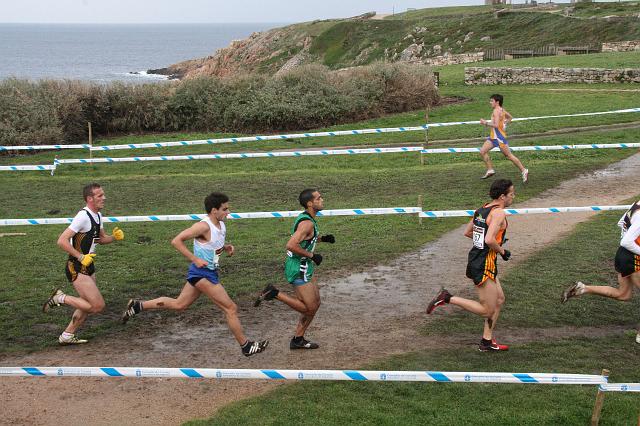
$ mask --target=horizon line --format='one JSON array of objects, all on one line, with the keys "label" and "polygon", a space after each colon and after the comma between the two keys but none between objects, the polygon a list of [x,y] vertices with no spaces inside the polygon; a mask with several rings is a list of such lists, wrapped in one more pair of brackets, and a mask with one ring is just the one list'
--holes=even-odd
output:
[{"label": "horizon line", "polygon": [[[239,21],[237,22],[0,22],[0,25],[19,25],[23,24],[40,25],[200,25],[223,24],[286,24],[297,23],[293,21]],[[331,19],[342,19],[340,18],[328,18]]]}]

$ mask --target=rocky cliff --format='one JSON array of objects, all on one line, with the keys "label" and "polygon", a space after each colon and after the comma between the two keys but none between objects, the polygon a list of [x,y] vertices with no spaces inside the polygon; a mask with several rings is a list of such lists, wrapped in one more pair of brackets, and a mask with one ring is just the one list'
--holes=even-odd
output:
[{"label": "rocky cliff", "polygon": [[[208,75],[221,77],[254,72],[272,74],[285,71],[307,63],[320,63],[335,69],[364,65],[379,60],[391,62],[397,61],[440,65],[450,62],[448,58],[453,57],[458,62],[469,62],[471,57],[483,58],[479,53],[491,48],[531,48],[552,45],[581,45],[600,46],[602,42],[640,39],[640,19],[636,10],[640,8],[636,2],[615,6],[629,9],[627,14],[621,14],[617,20],[594,16],[589,19],[566,16],[552,8],[506,9],[499,12],[489,6],[423,9],[392,16],[377,15],[373,12],[344,20],[325,20],[296,24],[259,33],[254,33],[246,39],[234,41],[211,56],[182,62],[151,72],[181,79]],[[582,13],[593,8],[593,13],[601,13],[603,3],[585,4],[581,8]]]}]

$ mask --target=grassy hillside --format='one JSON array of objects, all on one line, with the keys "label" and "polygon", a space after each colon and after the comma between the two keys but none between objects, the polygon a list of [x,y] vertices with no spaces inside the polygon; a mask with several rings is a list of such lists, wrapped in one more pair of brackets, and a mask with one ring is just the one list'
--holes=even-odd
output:
[{"label": "grassy hillside", "polygon": [[603,42],[640,39],[640,5],[636,2],[624,2],[615,4],[587,3],[576,6],[572,16],[565,16],[564,11],[569,4],[552,6],[545,4],[538,8],[503,9],[498,15],[495,8],[487,6],[433,8],[413,10],[379,19],[359,17],[344,19],[319,20],[291,25],[256,34],[244,40],[234,42],[211,57],[191,60],[172,65],[160,72],[182,78],[191,78],[203,75],[226,76],[249,72],[275,73],[281,69],[302,64],[321,63],[335,69],[363,65],[379,60],[392,61],[401,60],[403,51],[412,45],[419,50],[413,57],[422,60],[448,53],[466,53],[492,48],[529,48],[550,45],[586,45],[598,46]]},{"label": "grassy hillside", "polygon": [[[310,50],[326,65],[339,68],[386,58],[391,59],[412,44],[424,44],[423,57],[436,56],[439,50],[433,46],[441,46],[441,52],[462,53],[494,47],[510,48],[543,46],[551,44],[562,45],[597,45],[605,41],[629,40],[640,38],[640,21],[634,17],[628,17],[613,21],[601,19],[576,19],[546,12],[509,12],[495,19],[491,10],[483,12],[474,7],[478,13],[442,16],[411,14],[406,18],[401,17],[380,21],[342,21],[327,29],[314,39]],[[365,48],[368,52],[365,58],[361,53]],[[484,37],[492,38],[488,41],[480,41]]]}]

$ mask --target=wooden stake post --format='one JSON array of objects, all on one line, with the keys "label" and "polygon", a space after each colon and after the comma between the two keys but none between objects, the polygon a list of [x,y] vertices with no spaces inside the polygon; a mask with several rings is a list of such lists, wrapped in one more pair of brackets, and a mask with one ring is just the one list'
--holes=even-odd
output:
[{"label": "wooden stake post", "polygon": [[[429,147],[428,146],[429,141],[428,134],[428,126],[425,130],[425,148]],[[424,166],[425,162],[424,155],[421,151],[420,154],[420,161],[422,166]],[[425,113],[425,124],[428,124],[429,118],[429,110],[427,109]]]},{"label": "wooden stake post", "polygon": [[[598,388],[592,416],[591,421],[591,426],[598,426],[604,401],[605,392]],[[603,368],[602,375],[608,378],[609,374],[609,370]]]},{"label": "wooden stake post", "polygon": [[92,149],[91,151],[92,145],[92,126],[91,122],[88,122],[88,137],[90,148],[89,152],[90,158],[91,160],[92,156]]}]

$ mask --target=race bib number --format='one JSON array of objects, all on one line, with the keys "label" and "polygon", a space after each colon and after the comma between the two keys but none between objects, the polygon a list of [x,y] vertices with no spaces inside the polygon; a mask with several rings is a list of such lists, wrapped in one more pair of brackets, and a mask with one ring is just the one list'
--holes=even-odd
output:
[{"label": "race bib number", "polygon": [[485,229],[481,227],[474,225],[473,228],[473,246],[479,249],[484,249],[485,235]]},{"label": "race bib number", "polygon": [[100,243],[99,242],[100,238],[99,237],[97,238],[93,238],[91,247],[90,248],[89,253],[95,254],[96,252],[96,245]]}]

